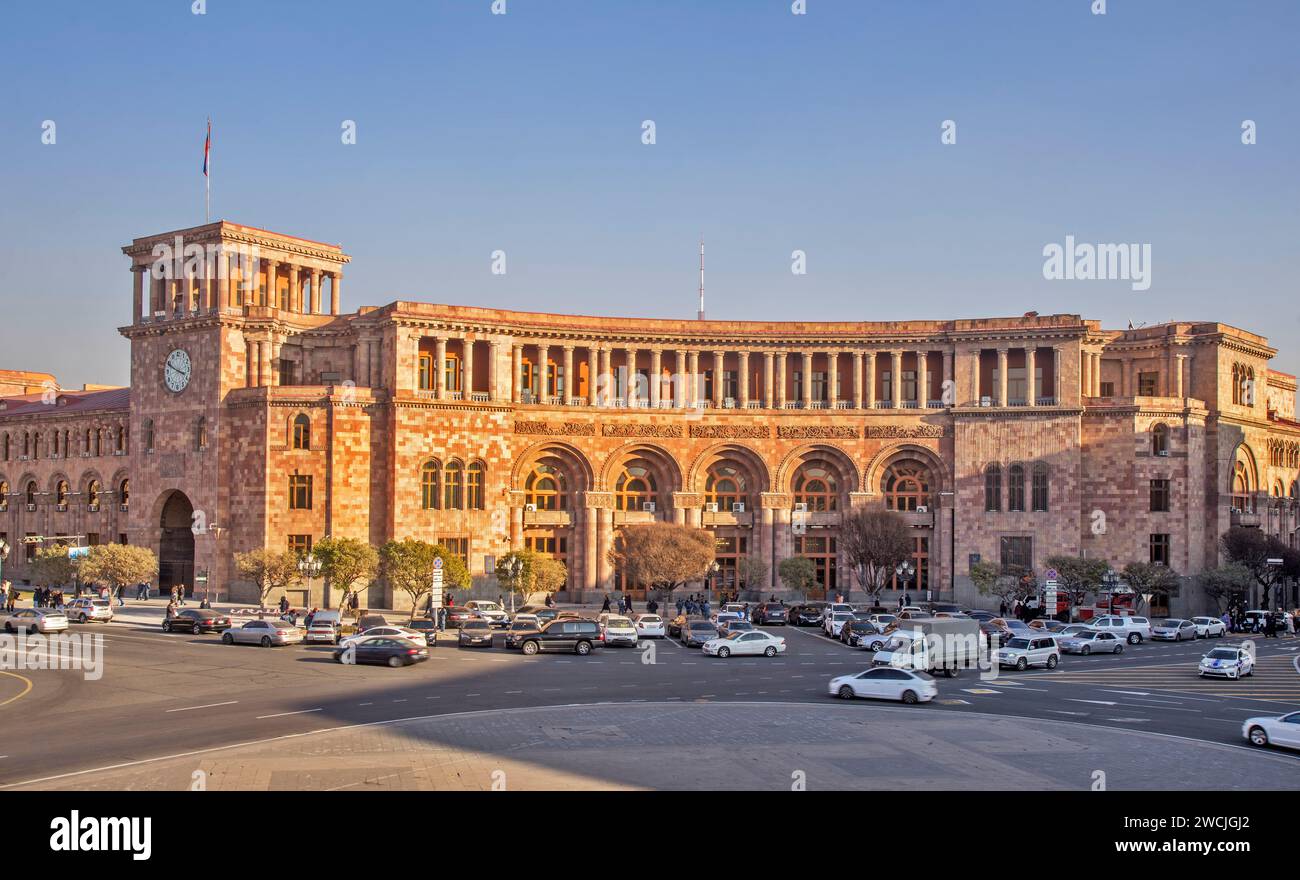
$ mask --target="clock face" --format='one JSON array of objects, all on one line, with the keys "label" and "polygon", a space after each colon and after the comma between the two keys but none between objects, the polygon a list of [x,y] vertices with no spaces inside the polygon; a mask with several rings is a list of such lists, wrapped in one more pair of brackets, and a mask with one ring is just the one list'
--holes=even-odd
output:
[{"label": "clock face", "polygon": [[186,388],[190,380],[192,368],[192,362],[187,352],[182,349],[176,349],[169,353],[165,361],[164,376],[166,387],[173,392],[178,393]]}]

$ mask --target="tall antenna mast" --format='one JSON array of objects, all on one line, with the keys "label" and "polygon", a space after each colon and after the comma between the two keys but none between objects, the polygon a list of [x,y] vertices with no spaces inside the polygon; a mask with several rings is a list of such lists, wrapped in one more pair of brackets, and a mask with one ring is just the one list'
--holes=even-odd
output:
[{"label": "tall antenna mast", "polygon": [[697,316],[697,320],[705,320],[704,283],[704,242],[703,235],[701,235],[700,244],[700,274],[699,297],[699,306]]}]

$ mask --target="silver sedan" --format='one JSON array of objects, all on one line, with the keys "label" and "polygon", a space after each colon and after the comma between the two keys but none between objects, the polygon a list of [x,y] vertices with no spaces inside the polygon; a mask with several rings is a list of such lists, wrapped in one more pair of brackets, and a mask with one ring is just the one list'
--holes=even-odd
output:
[{"label": "silver sedan", "polygon": [[1171,619],[1162,619],[1151,626],[1151,636],[1153,640],[1168,640],[1172,641],[1195,640],[1198,636],[1197,626],[1193,621],[1185,619]]},{"label": "silver sedan", "polygon": [[1124,649],[1124,641],[1111,632],[1085,630],[1060,639],[1059,643],[1061,650],[1067,653],[1076,653],[1084,655],[1095,653],[1108,652],[1118,654],[1122,653]]},{"label": "silver sedan", "polygon": [[38,608],[28,608],[9,613],[5,619],[4,630],[11,635],[21,629],[30,634],[38,632],[43,633],[59,632],[67,630],[69,626],[68,616],[61,610]]},{"label": "silver sedan", "polygon": [[283,620],[252,620],[237,629],[230,629],[223,633],[222,640],[225,644],[254,644],[266,647],[301,643],[303,639],[302,631],[295,625]]}]

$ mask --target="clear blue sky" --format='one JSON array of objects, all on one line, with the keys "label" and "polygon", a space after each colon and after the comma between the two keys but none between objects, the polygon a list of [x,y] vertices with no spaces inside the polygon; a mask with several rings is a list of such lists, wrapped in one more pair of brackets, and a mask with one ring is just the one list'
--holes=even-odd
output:
[{"label": "clear blue sky", "polygon": [[[135,237],[202,221],[201,150],[205,116],[214,117],[213,216],[340,244],[354,257],[344,285],[344,308],[406,299],[582,313],[693,317],[698,235],[706,235],[709,317],[891,320],[1077,311],[1113,326],[1177,319],[1226,321],[1267,335],[1281,351],[1273,366],[1300,372],[1300,174],[1299,3],[1282,0],[1108,0],[1108,15],[1092,16],[1089,0],[808,0],[808,15],[791,16],[789,0],[509,0],[505,17],[489,14],[490,0],[390,2],[208,0],[206,16],[191,15],[188,0],[105,2],[8,3],[0,19],[0,368],[51,370],[67,385],[128,380],[127,349],[114,329],[129,319],[130,277],[119,247]],[[1154,284],[1143,294],[1123,282],[1044,281],[1042,247],[1072,234],[1088,242],[1150,242]],[[508,275],[489,273],[492,250],[508,252]],[[1258,123],[1258,145],[1240,144],[1241,120]],[[807,251],[808,275],[791,275],[790,252]],[[958,144],[940,145],[942,120],[957,121]],[[355,119],[359,143],[342,145],[340,125]],[[640,143],[643,119],[656,121],[657,145]],[[57,145],[40,143],[44,119],[57,122]]]}]

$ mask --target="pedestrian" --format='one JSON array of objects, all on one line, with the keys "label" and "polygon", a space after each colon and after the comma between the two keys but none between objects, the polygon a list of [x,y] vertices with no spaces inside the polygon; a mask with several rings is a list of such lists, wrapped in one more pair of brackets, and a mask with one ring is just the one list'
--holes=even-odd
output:
[{"label": "pedestrian", "polygon": [[318,609],[314,608],[307,614],[305,619],[304,624],[306,628],[310,628],[313,620]]},{"label": "pedestrian", "polygon": [[553,594],[547,591],[545,598],[545,606],[549,608],[554,606]]},{"label": "pedestrian", "polygon": [[685,605],[684,600],[680,597],[678,597],[675,602],[676,611],[678,615],[682,615]]},{"label": "pedestrian", "polygon": [[287,613],[290,607],[290,603],[286,596],[282,596],[279,606],[281,614]]},{"label": "pedestrian", "polygon": [[604,613],[611,611],[611,605],[610,598],[609,594],[605,594],[603,603],[601,608],[601,612]]},{"label": "pedestrian", "polygon": [[1277,638],[1277,629],[1275,617],[1271,612],[1266,612],[1264,627],[1264,634],[1266,638]]},{"label": "pedestrian", "polygon": [[1004,598],[1000,603],[999,610],[999,616],[1005,618],[1007,613],[1007,604]]},{"label": "pedestrian", "polygon": [[165,610],[165,619],[169,619],[174,617],[176,613],[176,607],[174,601],[169,601]]},{"label": "pedestrian", "polygon": [[116,599],[119,607],[125,607],[125,601],[123,593],[125,589],[120,585],[115,588]]},{"label": "pedestrian", "polygon": [[1295,634],[1295,617],[1292,613],[1285,616],[1286,624],[1286,630],[1288,634]]},{"label": "pedestrian", "polygon": [[904,600],[901,595],[898,600],[898,610],[901,611],[904,606]]}]

